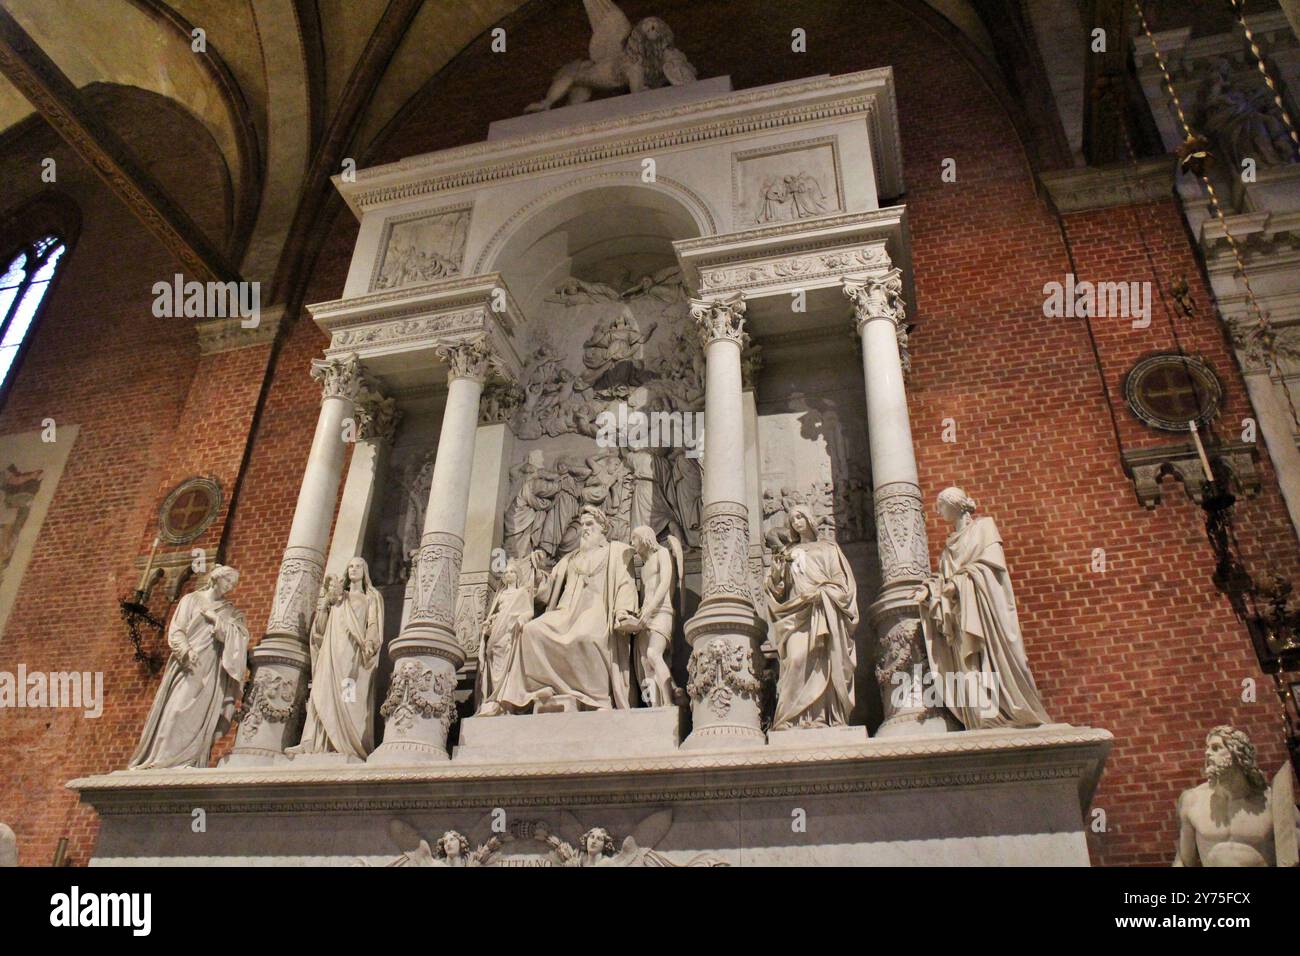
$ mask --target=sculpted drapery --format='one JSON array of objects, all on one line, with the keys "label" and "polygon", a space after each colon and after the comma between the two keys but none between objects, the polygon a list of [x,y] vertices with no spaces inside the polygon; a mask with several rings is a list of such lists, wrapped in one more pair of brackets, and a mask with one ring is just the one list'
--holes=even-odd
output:
[{"label": "sculpted drapery", "polygon": [[954,526],[940,559],[939,570],[920,591],[926,647],[934,677],[942,681],[947,709],[969,730],[1007,726],[1037,726],[1049,722],[1027,661],[1001,538],[992,517],[974,517],[975,503],[959,489],[950,487],[939,495],[939,510]]},{"label": "sculpted drapery", "polygon": [[483,637],[479,645],[478,693],[481,704],[496,703],[516,654],[524,625],[534,617],[533,567],[528,559],[511,560],[503,574],[502,586],[493,597],[482,626]]},{"label": "sculpted drapery", "polygon": [[636,613],[638,597],[632,570],[632,550],[625,544],[605,540],[608,519],[598,509],[587,507],[579,515],[583,530],[579,549],[561,559],[541,587],[539,597],[547,603],[547,611],[522,627],[519,645],[497,699],[504,709],[521,713],[536,704],[547,705],[553,700],[589,709],[629,708],[630,646],[626,635],[614,633],[619,612]]},{"label": "sculpted drapery", "polygon": [[313,622],[311,633],[313,675],[302,739],[289,753],[338,753],[363,760],[374,747],[373,699],[376,670],[383,633],[383,599],[371,583],[365,560],[356,557],[348,564],[346,586],[335,585],[332,592],[324,596]]},{"label": "sculpted drapery", "polygon": [[512,479],[523,479],[517,493],[504,515],[503,546],[510,557],[523,557],[540,547],[549,511],[560,488],[559,477],[553,472],[545,469],[543,451],[533,450],[524,462],[510,471]]},{"label": "sculpted drapery", "polygon": [[207,767],[212,746],[232,723],[235,703],[241,695],[246,671],[249,635],[242,613],[224,597],[238,583],[238,571],[222,565],[213,566],[206,586],[180,598],[168,629],[167,643],[172,651],[136,750],[128,765],[130,769]]},{"label": "sculpted drapery", "polygon": [[776,711],[770,728],[775,731],[797,728],[846,726],[853,704],[856,651],[852,635],[859,621],[855,578],[841,550],[834,542],[817,540],[813,515],[800,504],[789,511],[788,528],[792,543],[775,558],[766,586],[773,638],[780,664]]}]

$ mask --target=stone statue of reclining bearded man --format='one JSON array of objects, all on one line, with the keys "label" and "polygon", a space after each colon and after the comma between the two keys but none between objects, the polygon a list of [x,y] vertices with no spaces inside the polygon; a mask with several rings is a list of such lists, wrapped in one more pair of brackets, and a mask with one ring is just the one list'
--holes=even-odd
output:
[{"label": "stone statue of reclining bearded man", "polygon": [[632,551],[626,544],[608,541],[609,520],[601,510],[587,505],[579,513],[581,531],[578,549],[562,558],[538,586],[538,601],[546,601],[547,611],[522,626],[517,650],[495,698],[485,704],[479,715],[629,707],[630,639],[615,629],[622,616],[637,614],[638,596],[632,569]]}]

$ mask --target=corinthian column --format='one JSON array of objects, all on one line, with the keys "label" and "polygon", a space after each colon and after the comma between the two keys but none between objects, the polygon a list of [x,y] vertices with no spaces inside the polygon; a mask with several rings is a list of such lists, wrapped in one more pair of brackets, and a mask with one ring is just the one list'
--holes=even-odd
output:
[{"label": "corinthian column", "polygon": [[495,361],[486,337],[439,347],[438,354],[448,366],[448,394],[439,438],[419,552],[413,572],[413,600],[407,623],[387,649],[394,666],[388,693],[379,711],[385,722],[384,741],[367,762],[390,765],[447,761],[446,737],[456,714],[453,692],[466,655],[455,635],[455,614],[481,393]]},{"label": "corinthian column", "polygon": [[749,528],[746,502],[745,449],[741,354],[748,338],[744,328],[745,303],[742,293],[724,299],[691,301],[691,312],[699,332],[706,359],[705,408],[705,440],[702,493],[702,601],[695,615],[685,625],[686,638],[692,649],[687,690],[691,698],[693,728],[682,749],[712,749],[765,744],[761,723],[761,688],[758,676],[763,661],[758,647],[764,631],[755,611],[748,569]]},{"label": "corinthian column", "polygon": [[232,766],[262,765],[284,760],[284,747],[297,741],[311,662],[307,634],[320,587],[330,526],[333,518],[346,446],[344,423],[355,415],[355,402],[365,382],[362,367],[355,354],[345,358],[313,361],[311,376],[322,385],[321,407],[278,576],[265,636],[250,654],[252,672],[235,746],[225,762]]},{"label": "corinthian column", "polygon": [[[349,561],[361,555],[371,521],[374,502],[380,490],[389,452],[402,416],[394,399],[385,397],[371,386],[355,403],[356,439],[343,487],[325,569],[327,575],[344,576]],[[370,569],[372,577],[378,581],[382,577],[374,563]]]},{"label": "corinthian column", "polygon": [[843,290],[853,303],[855,325],[862,344],[877,543],[881,572],[881,589],[868,614],[878,638],[876,674],[886,718],[875,735],[879,737],[947,732],[946,717],[923,702],[923,690],[928,667],[920,629],[920,611],[913,594],[930,569],[923,507],[910,428],[904,379],[905,357],[899,347],[906,342],[901,275],[896,268],[883,275],[843,279]]}]

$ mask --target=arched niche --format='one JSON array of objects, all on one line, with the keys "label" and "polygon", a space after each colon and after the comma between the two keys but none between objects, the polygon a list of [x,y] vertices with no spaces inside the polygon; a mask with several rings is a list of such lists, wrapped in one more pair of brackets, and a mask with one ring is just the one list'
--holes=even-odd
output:
[{"label": "arched niche", "polygon": [[633,281],[676,265],[672,242],[714,232],[714,218],[701,199],[679,183],[644,184],[637,173],[618,173],[574,181],[537,199],[504,225],[488,243],[476,264],[476,272],[499,272],[529,319],[541,312],[545,297],[568,277],[616,285],[624,271]]}]

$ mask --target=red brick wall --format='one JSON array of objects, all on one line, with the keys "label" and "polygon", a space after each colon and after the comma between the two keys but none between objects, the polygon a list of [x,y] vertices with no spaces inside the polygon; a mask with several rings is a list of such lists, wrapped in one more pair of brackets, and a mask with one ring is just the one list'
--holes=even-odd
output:
[{"label": "red brick wall", "polygon": [[[1141,509],[1121,468],[1111,411],[1126,448],[1159,441],[1119,404],[1120,379],[1136,356],[1171,345],[1161,312],[1141,334],[1121,322],[1095,322],[1100,368],[1082,320],[1044,319],[1042,287],[1072,269],[1060,226],[1035,193],[1032,174],[1010,120],[977,72],[903,3],[823,0],[777,15],[756,0],[626,2],[629,17],[658,13],[668,20],[703,77],[730,73],[736,88],[892,64],[896,75],[917,287],[911,417],[926,501],[950,482],[964,485],[1003,530],[1032,666],[1054,719],[1110,729],[1117,739],[1095,804],[1107,813],[1107,830],[1091,838],[1095,861],[1106,863],[1166,863],[1173,843],[1175,794],[1197,781],[1203,732],[1229,720],[1250,731],[1270,767],[1283,757],[1271,703],[1241,704],[1241,679],[1259,679],[1245,635],[1210,582],[1212,562],[1197,509],[1174,487],[1155,511]],[[246,410],[257,357],[222,358],[200,367],[190,331],[150,318],[132,278],[165,267],[163,254],[113,201],[89,191],[81,199],[95,206],[51,311],[78,334],[65,341],[44,328],[0,421],[0,433],[26,430],[47,413],[82,423],[84,445],[74,450],[0,651],[0,665],[100,667],[109,673],[110,709],[99,723],[68,717],[0,715],[19,746],[0,748],[1,815],[19,833],[25,863],[46,862],[59,835],[72,836],[72,859],[83,863],[92,849],[94,819],[60,788],[68,777],[124,766],[157,683],[131,662],[114,602],[134,581],[126,569],[148,540],[157,495],[185,470],[201,429],[222,448],[214,468],[233,462],[249,411],[230,416],[225,435],[218,399],[229,390]],[[228,532],[225,558],[244,573],[236,597],[256,634],[265,621],[320,398],[306,370],[326,338],[301,319],[278,355]],[[582,55],[580,6],[537,4],[508,20],[510,54],[489,54],[483,37],[419,96],[369,155],[378,162],[480,139],[489,120],[520,113],[562,57]],[[1227,423],[1244,415],[1243,387],[1209,317],[1208,299],[1176,208],[1167,203],[1067,217],[1066,227],[1080,278],[1154,281],[1185,273],[1193,282],[1201,312],[1183,339],[1208,355],[1227,385]],[[1294,541],[1263,454],[1264,493],[1242,506],[1242,535],[1256,553],[1294,554]],[[308,302],[339,295],[356,226],[346,211],[319,223],[329,236],[312,269]],[[793,27],[807,30],[808,54],[788,52]],[[1157,265],[1154,277],[1139,240],[1136,213]],[[1107,572],[1090,571],[1094,548],[1106,548]],[[944,158],[957,161],[956,183],[939,179]],[[956,421],[958,442],[941,442],[943,419]],[[931,547],[937,552],[944,531],[931,515]],[[118,334],[104,355],[100,340],[110,328]]]},{"label": "red brick wall", "polygon": [[[0,817],[17,832],[23,864],[49,864],[59,837],[70,837],[70,860],[84,864],[93,845],[97,819],[62,785],[72,777],[125,766],[157,684],[133,658],[117,602],[135,587],[140,573],[131,566],[152,540],[158,491],[204,435],[229,448],[246,419],[217,406],[200,415],[195,397],[224,390],[238,404],[246,373],[256,384],[261,373],[235,369],[225,357],[200,362],[194,328],[184,319],[154,318],[152,285],[177,271],[171,257],[97,178],[47,127],[9,138],[0,159],[0,180],[15,187],[5,195],[17,207],[41,192],[40,159],[56,159],[57,190],[81,208],[81,231],[61,268],[0,414],[0,435],[34,431],[46,417],[80,427],[0,642],[0,670],[104,672],[104,716],[90,721],[74,710],[0,710]],[[190,154],[196,182],[220,181],[211,155],[196,147]],[[238,472],[236,458],[218,474],[224,484]],[[222,220],[222,211],[200,208],[207,218]]]}]

